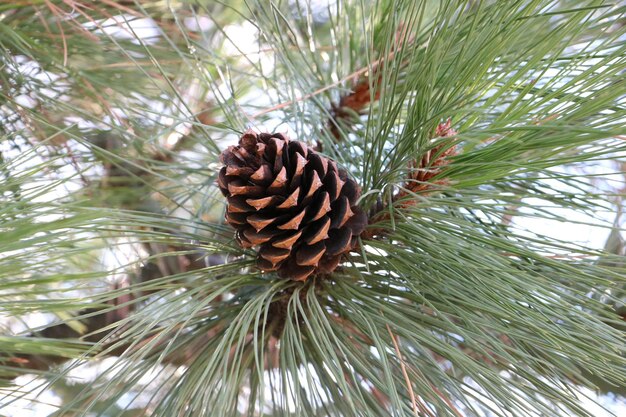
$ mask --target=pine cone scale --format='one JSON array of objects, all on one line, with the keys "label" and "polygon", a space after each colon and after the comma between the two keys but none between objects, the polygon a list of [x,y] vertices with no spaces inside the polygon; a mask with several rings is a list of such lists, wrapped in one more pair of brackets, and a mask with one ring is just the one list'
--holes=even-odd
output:
[{"label": "pine cone scale", "polygon": [[296,253],[296,263],[301,266],[316,266],[321,258],[324,254],[325,250],[325,245],[323,242],[319,242],[313,245],[308,245],[302,246]]},{"label": "pine cone scale", "polygon": [[263,246],[259,252],[259,256],[263,258],[271,263],[273,267],[288,257],[292,252],[288,249],[276,248],[272,246]]},{"label": "pine cone scale", "polygon": [[348,219],[354,215],[354,214],[350,208],[350,201],[346,196],[342,196],[333,203],[332,211],[333,210],[335,214],[333,221],[332,228],[340,228],[344,226]]},{"label": "pine cone scale", "polygon": [[308,233],[309,237],[304,239],[307,245],[311,245],[328,238],[328,232],[330,228],[331,224],[331,218],[325,217],[320,221],[322,222],[321,226],[317,226],[313,227],[313,224],[310,228],[311,232]]},{"label": "pine cone scale", "polygon": [[265,231],[257,232],[251,227],[243,229],[243,235],[248,241],[254,245],[258,245],[264,243],[268,241],[276,234],[271,232]]},{"label": "pine cone scale", "polygon": [[272,241],[272,246],[279,248],[283,248],[284,249],[293,247],[293,246],[298,239],[299,239],[303,232],[303,230],[300,230],[291,235],[287,235],[286,237],[282,237],[276,240]]},{"label": "pine cone scale", "polygon": [[331,210],[330,197],[327,192],[324,191],[319,193],[313,201],[307,208],[307,218],[311,221],[316,221],[322,217]]},{"label": "pine cone scale", "polygon": [[296,207],[298,204],[298,199],[300,192],[300,188],[296,188],[283,202],[276,206],[276,208],[281,209],[286,209]]},{"label": "pine cone scale", "polygon": [[259,196],[263,195],[264,191],[263,187],[258,186],[254,185],[242,185],[230,183],[228,187],[229,194],[233,196],[239,195],[254,196]]},{"label": "pine cone scale", "polygon": [[346,251],[351,246],[351,242],[352,234],[349,229],[345,228],[343,229],[334,229],[330,231],[329,236],[329,241],[326,246],[326,251],[329,256],[334,256],[342,253]]},{"label": "pine cone scale", "polygon": [[303,209],[301,212],[294,216],[287,222],[278,226],[279,229],[284,230],[297,230],[299,227],[306,213],[306,209]]},{"label": "pine cone scale", "polygon": [[323,184],[318,173],[314,170],[311,177],[310,185],[303,200],[303,202],[308,199],[313,197],[315,193]]},{"label": "pine cone scale", "polygon": [[266,218],[260,215],[255,215],[247,216],[247,221],[251,226],[255,228],[257,232],[261,231],[266,227],[275,222],[279,217],[274,217]]},{"label": "pine cone scale", "polygon": [[263,164],[255,171],[254,171],[250,177],[250,179],[254,184],[259,185],[264,185],[268,184],[271,180],[272,176],[272,170],[268,164]]},{"label": "pine cone scale", "polygon": [[286,169],[284,165],[276,176],[274,180],[266,190],[267,193],[282,195],[287,187],[287,174]]},{"label": "pine cone scale", "polygon": [[279,199],[281,197],[273,195],[275,196],[271,196],[255,199],[246,199],[246,203],[255,208],[257,211],[265,208],[269,207]]},{"label": "pine cone scale", "polygon": [[230,201],[230,203],[227,209],[229,213],[242,213],[254,211],[255,209],[246,202],[244,198],[234,196]]}]

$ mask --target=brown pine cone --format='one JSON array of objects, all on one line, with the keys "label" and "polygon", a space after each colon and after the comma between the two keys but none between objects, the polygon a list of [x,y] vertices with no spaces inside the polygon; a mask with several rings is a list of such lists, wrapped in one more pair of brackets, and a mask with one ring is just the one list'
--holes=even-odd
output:
[{"label": "brown pine cone", "polygon": [[306,144],[298,141],[292,141],[284,134],[255,133],[250,130],[243,134],[237,146],[231,146],[220,155],[224,166],[219,173],[218,184],[228,203],[226,219],[237,231],[237,238],[241,246],[246,248],[259,246],[257,264],[262,271],[276,271],[280,277],[301,281],[314,274],[329,273],[336,269],[342,256],[355,247],[356,239],[364,229],[367,222],[366,214],[355,205],[360,195],[360,189],[356,182],[350,178],[345,170],[338,168],[335,162],[307,148]]}]

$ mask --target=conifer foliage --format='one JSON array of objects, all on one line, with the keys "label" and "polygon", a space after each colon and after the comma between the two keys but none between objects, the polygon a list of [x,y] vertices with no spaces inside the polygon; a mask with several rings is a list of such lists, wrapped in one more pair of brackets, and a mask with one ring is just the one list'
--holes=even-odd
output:
[{"label": "conifer foliage", "polygon": [[[90,1],[80,0],[22,0],[0,3],[0,415],[113,416],[196,417],[391,416],[597,416],[592,399],[626,395],[625,325],[626,271],[623,219],[626,98],[626,5],[600,0],[377,0]],[[607,238],[604,248],[586,235]]]}]

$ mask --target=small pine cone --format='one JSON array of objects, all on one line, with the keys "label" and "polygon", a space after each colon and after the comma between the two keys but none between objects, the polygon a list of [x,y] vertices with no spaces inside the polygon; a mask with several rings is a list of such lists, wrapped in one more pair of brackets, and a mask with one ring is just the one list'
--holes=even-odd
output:
[{"label": "small pine cone", "polygon": [[284,134],[255,133],[249,130],[241,138],[238,146],[231,146],[220,155],[224,166],[219,173],[218,184],[228,203],[225,220],[237,230],[237,239],[242,247],[247,248],[259,246],[257,264],[262,271],[277,271],[279,277],[301,281],[314,274],[329,273],[336,269],[342,256],[355,247],[356,239],[364,229],[367,222],[366,214],[355,205],[361,191],[356,182],[350,178],[345,170],[339,169],[334,162],[310,149],[302,142],[292,141]]}]

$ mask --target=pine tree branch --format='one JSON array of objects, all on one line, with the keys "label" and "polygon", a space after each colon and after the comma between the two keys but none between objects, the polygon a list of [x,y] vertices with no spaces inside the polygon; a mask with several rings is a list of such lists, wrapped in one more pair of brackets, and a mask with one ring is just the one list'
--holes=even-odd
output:
[{"label": "pine tree branch", "polygon": [[[70,348],[48,356],[49,346],[82,340],[97,344],[96,357],[122,356],[115,366],[125,367],[108,383],[108,371],[77,400],[65,402],[59,415],[79,409],[87,413],[135,391],[138,380],[160,363],[186,367],[151,394],[148,412],[160,417],[178,413],[235,415],[247,400],[249,414],[292,415],[287,403],[299,399],[297,413],[309,415],[460,414],[455,404],[483,407],[501,414],[558,414],[586,415],[569,383],[623,391],[619,319],[603,311],[604,296],[619,304],[609,280],[621,291],[617,253],[593,263],[599,252],[585,247],[570,255],[568,242],[518,233],[501,213],[519,205],[521,215],[537,209],[537,218],[552,220],[559,216],[524,200],[563,190],[547,183],[564,178],[541,170],[612,157],[623,148],[606,138],[622,138],[619,88],[623,53],[616,43],[624,10],[572,2],[521,2],[514,8],[499,2],[387,2],[393,9],[370,9],[367,2],[337,2],[337,9],[347,16],[318,17],[254,0],[227,4],[239,23],[248,18],[258,33],[259,49],[274,52],[272,65],[210,49],[220,41],[200,20],[207,19],[223,34],[234,27],[208,4],[206,16],[197,15],[198,5],[108,0],[100,4],[45,0],[17,2],[5,8],[21,7],[24,30],[10,9],[0,17],[9,59],[22,76],[18,55],[62,78],[58,90],[78,100],[70,106],[63,99],[43,100],[35,109],[16,105],[21,86],[12,87],[1,104],[20,109],[5,117],[17,141],[35,147],[59,141],[73,176],[61,185],[74,185],[81,174],[83,190],[63,201],[45,203],[66,209],[87,194],[89,208],[118,207],[145,212],[122,220],[104,214],[100,224],[80,223],[76,232],[62,222],[49,241],[38,216],[32,216],[0,181],[0,195],[9,197],[8,217],[26,219],[0,228],[14,238],[4,250],[22,252],[15,263],[0,261],[12,312],[47,311],[69,314],[74,305],[44,291],[74,284],[63,268],[74,267],[78,278],[106,275],[95,263],[92,239],[115,255],[124,253],[97,233],[126,228],[131,241],[139,240],[146,261],[96,298],[108,300],[107,305],[78,312],[84,332],[69,319],[38,331],[22,346],[18,335],[9,353],[27,346],[2,364],[39,373],[81,353]],[[334,286],[302,299],[271,274],[248,273],[237,264],[200,272],[207,264],[225,262],[219,254],[212,259],[185,237],[204,238],[190,222],[170,214],[170,209],[189,210],[194,220],[220,215],[222,202],[212,201],[212,185],[198,181],[215,163],[216,144],[205,154],[196,138],[196,123],[176,141],[158,144],[181,114],[197,113],[176,87],[191,82],[213,92],[215,116],[227,122],[212,131],[218,141],[249,121],[235,109],[257,102],[245,95],[260,85],[279,90],[278,97],[334,76],[332,68],[365,66],[344,79],[254,115],[259,116],[320,95],[344,83],[353,87],[322,115],[285,122],[299,131],[322,131],[335,156],[368,187],[364,200],[379,190],[394,190],[374,208],[361,253],[355,253],[329,281]],[[544,202],[589,211],[601,207],[580,183],[588,179],[566,175],[567,196],[546,196]],[[83,131],[119,130],[126,140],[81,159]],[[463,128],[463,153],[457,156],[450,122],[441,124],[432,138],[422,137],[423,128],[449,115]],[[138,37],[128,16],[149,17],[162,31],[148,42]],[[30,178],[23,174],[25,192],[57,175],[58,163],[45,163]],[[398,21],[406,18],[420,42],[404,41],[393,43]],[[385,59],[367,63],[359,59],[370,46],[377,53],[392,51]],[[105,31],[109,18],[129,43]],[[92,122],[71,131],[56,127],[77,121]],[[420,201],[445,188],[451,191],[416,208]],[[268,399],[266,377],[282,391]],[[28,268],[39,261],[57,260],[54,268]],[[225,248],[231,237],[211,237],[210,243]],[[96,108],[91,116],[79,100],[83,94]],[[517,189],[517,171],[534,177]],[[13,181],[12,165],[1,164],[0,171]],[[243,251],[243,268],[252,263],[251,251]],[[410,160],[418,134],[420,147],[417,159]],[[92,178],[105,170],[99,190]],[[430,312],[422,311],[421,302],[436,304]],[[340,140],[365,144],[354,150]],[[314,56],[326,46],[330,58]],[[193,149],[188,161],[177,152]],[[203,279],[212,272],[232,275]],[[39,296],[53,307],[37,306]],[[58,260],[66,254],[84,259]],[[364,120],[364,130],[350,128]],[[257,401],[272,411],[256,409]]]}]

